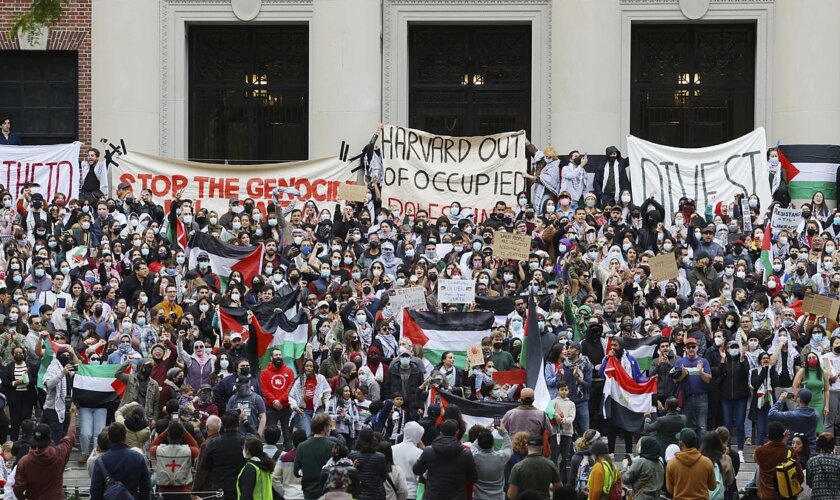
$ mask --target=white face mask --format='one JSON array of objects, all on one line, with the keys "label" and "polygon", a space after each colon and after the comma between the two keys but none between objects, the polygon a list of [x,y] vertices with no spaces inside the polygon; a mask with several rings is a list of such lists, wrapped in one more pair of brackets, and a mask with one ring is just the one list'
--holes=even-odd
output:
[{"label": "white face mask", "polygon": [[725,340],[721,337],[715,337],[714,341],[716,346],[721,346],[723,345]]},{"label": "white face mask", "polygon": [[773,267],[774,272],[777,272],[781,271],[782,267],[782,265],[780,264],[775,264],[771,267]]},{"label": "white face mask", "polygon": [[744,279],[746,275],[745,271],[738,271],[736,274],[737,278],[742,279]]},{"label": "white face mask", "polygon": [[663,244],[663,249],[665,252],[669,252],[673,249],[673,245],[669,242],[667,242]]},{"label": "white face mask", "polygon": [[625,194],[621,196],[621,201],[624,203],[628,203],[631,201],[631,197],[629,194]]}]

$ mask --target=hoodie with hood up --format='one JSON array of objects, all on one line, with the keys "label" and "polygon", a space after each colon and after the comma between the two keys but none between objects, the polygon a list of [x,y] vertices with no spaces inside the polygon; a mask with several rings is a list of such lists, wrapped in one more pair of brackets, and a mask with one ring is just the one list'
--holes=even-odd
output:
[{"label": "hoodie with hood up", "polygon": [[405,476],[408,490],[408,498],[416,498],[417,478],[413,471],[414,464],[418,461],[423,450],[418,447],[418,443],[421,441],[425,431],[423,427],[416,422],[408,422],[405,427],[403,433],[403,442],[392,447],[392,451],[394,464],[402,470]]},{"label": "hoodie with hood up", "polygon": [[695,448],[687,448],[675,454],[672,460],[667,463],[666,474],[666,488],[673,498],[678,498],[682,500],[708,500],[710,491],[714,490],[717,484],[715,478],[714,467],[710,459],[704,456]]},{"label": "hoodie with hood up", "polygon": [[460,441],[454,436],[439,435],[431,445],[425,448],[417,462],[413,467],[413,473],[419,476],[426,474],[425,489],[424,500],[467,500],[467,483],[476,483],[477,475],[475,462],[470,451],[463,447]]}]

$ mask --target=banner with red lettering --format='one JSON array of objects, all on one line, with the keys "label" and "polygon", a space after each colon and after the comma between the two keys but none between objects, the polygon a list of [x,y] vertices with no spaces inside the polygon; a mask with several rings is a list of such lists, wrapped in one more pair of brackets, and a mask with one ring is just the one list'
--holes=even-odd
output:
[{"label": "banner with red lettering", "polygon": [[40,185],[32,189],[32,193],[41,193],[49,203],[57,193],[65,194],[67,199],[78,199],[80,183],[79,156],[81,143],[76,142],[68,144],[33,146],[0,146],[0,184],[6,187],[15,199],[20,195],[22,187],[28,182]]},{"label": "banner with red lettering", "polygon": [[510,132],[486,136],[468,137],[449,137],[392,125],[384,125],[381,135],[381,151],[384,169],[382,190],[383,206],[399,208],[402,213],[415,213],[420,210],[426,210],[431,220],[447,214],[451,203],[458,200],[463,210],[472,209],[477,222],[484,221],[491,213],[496,203],[503,200],[509,208],[516,203],[517,194],[527,189],[524,175],[527,165],[525,150],[527,139],[524,132]]},{"label": "banner with red lettering", "polygon": [[304,202],[312,200],[321,208],[333,209],[338,193],[338,186],[342,183],[354,183],[357,177],[352,165],[335,157],[294,162],[250,165],[228,165],[200,163],[129,152],[119,158],[120,166],[112,169],[112,182],[116,185],[121,182],[129,184],[138,198],[142,189],[151,189],[154,201],[167,208],[179,189],[185,189],[182,198],[193,200],[197,209],[205,208],[223,213],[228,210],[230,199],[235,197],[241,200],[251,197],[262,211],[270,200],[272,191],[276,188],[288,188],[279,198],[286,204],[295,200]]}]

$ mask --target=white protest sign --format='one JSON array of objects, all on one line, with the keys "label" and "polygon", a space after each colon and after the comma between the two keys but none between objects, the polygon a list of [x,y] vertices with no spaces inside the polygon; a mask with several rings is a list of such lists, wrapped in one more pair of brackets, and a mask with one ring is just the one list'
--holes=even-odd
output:
[{"label": "white protest sign", "polygon": [[775,230],[787,230],[796,229],[802,220],[802,214],[801,209],[795,208],[783,208],[776,206],[773,210],[771,221],[771,228]]},{"label": "white protest sign", "polygon": [[381,134],[381,149],[384,167],[382,192],[383,206],[399,206],[403,212],[427,210],[431,220],[447,214],[452,201],[458,201],[464,209],[474,210],[476,223],[487,219],[497,201],[504,201],[510,206],[516,204],[516,194],[526,190],[524,175],[526,166],[525,145],[527,139],[523,133],[510,132],[488,136],[468,137],[440,136],[408,128],[386,125]]},{"label": "white protest sign", "polygon": [[685,197],[695,200],[697,214],[703,215],[707,206],[715,200],[731,203],[736,194],[751,195],[755,193],[765,206],[769,204],[771,197],[766,159],[766,136],[763,128],[758,128],[753,132],[724,144],[694,149],[678,148],[658,145],[629,135],[628,143],[633,202],[640,206],[652,194],[663,205],[666,215],[665,225],[671,224],[671,217],[679,208],[679,199]]},{"label": "white protest sign", "polygon": [[438,298],[441,303],[454,304],[470,304],[474,302],[475,298],[475,282],[471,280],[440,279],[438,287]]},{"label": "white protest sign", "polygon": [[153,202],[162,205],[166,211],[178,190],[184,189],[183,199],[193,200],[194,210],[205,208],[222,213],[228,211],[230,199],[236,197],[242,200],[252,197],[257,208],[264,212],[275,188],[284,188],[279,200],[284,207],[294,200],[300,203],[311,200],[321,208],[333,208],[336,201],[340,184],[354,182],[357,177],[349,164],[336,157],[285,163],[247,165],[226,165],[192,162],[131,152],[119,158],[120,167],[114,170],[115,183],[124,182],[133,187],[134,195],[139,199],[141,189],[151,189]]},{"label": "white protest sign", "polygon": [[453,243],[440,243],[436,245],[436,253],[438,258],[441,259],[443,258],[452,251],[453,247]]},{"label": "white protest sign", "polygon": [[745,232],[752,232],[752,221],[749,208],[749,203],[747,198],[742,198],[741,201],[742,225],[742,230]]},{"label": "white protest sign", "polygon": [[426,296],[424,287],[417,287],[401,288],[394,290],[390,290],[388,293],[390,297],[390,305],[394,308],[405,308],[415,310],[427,310]]},{"label": "white protest sign", "polygon": [[33,146],[0,146],[0,182],[11,194],[14,200],[21,194],[21,190],[28,181],[40,185],[32,188],[32,193],[40,193],[49,204],[57,193],[63,193],[67,200],[78,198],[80,182],[79,156],[81,143],[75,142],[68,144]]}]

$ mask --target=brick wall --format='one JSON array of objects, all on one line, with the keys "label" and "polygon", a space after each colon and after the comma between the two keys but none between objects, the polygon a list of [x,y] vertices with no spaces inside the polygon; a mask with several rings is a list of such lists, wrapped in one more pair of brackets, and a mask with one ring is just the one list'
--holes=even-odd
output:
[{"label": "brick wall", "polygon": [[[92,0],[68,0],[64,5],[64,15],[60,21],[50,29],[47,44],[47,50],[70,50],[78,52],[78,95],[79,99],[78,110],[78,139],[86,144],[91,144],[91,32],[91,18]],[[31,0],[2,0],[2,8],[0,8],[0,50],[19,50],[18,39],[9,37],[9,32],[17,15],[29,8]]]}]

